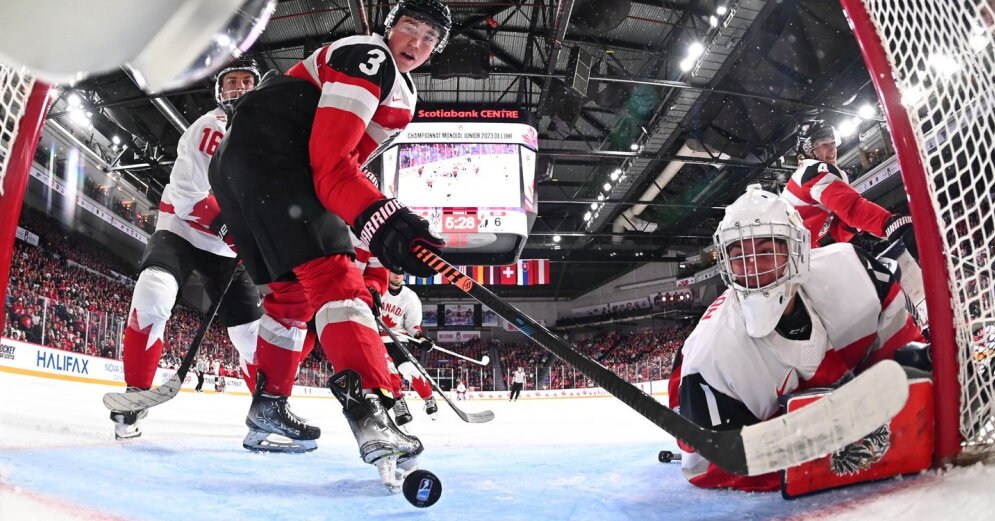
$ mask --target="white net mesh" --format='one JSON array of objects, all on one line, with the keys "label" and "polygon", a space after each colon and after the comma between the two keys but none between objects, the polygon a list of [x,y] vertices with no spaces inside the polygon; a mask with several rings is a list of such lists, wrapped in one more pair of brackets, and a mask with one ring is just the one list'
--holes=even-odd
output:
[{"label": "white net mesh", "polygon": [[862,0],[882,42],[912,126],[938,221],[937,226],[945,249],[960,362],[961,406],[960,430],[966,443],[963,454],[991,452],[995,437],[992,426],[995,377],[995,312],[992,283],[995,218],[992,213],[995,194],[995,43],[995,0]]},{"label": "white net mesh", "polygon": [[0,197],[3,196],[5,176],[8,168],[9,153],[17,134],[21,118],[24,112],[28,96],[31,91],[34,81],[32,77],[21,70],[0,65]]}]

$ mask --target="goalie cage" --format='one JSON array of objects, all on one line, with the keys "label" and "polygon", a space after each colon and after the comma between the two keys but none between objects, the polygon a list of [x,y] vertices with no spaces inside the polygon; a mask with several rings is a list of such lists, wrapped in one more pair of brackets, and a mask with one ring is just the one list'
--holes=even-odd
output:
[{"label": "goalie cage", "polygon": [[[5,302],[14,239],[31,166],[48,104],[48,86],[33,79],[25,70],[10,67],[0,64],[0,302]],[[0,331],[3,331],[6,310],[0,314]]]},{"label": "goalie cage", "polygon": [[882,104],[894,142],[914,222],[926,292],[933,355],[936,408],[936,465],[990,459],[995,451],[992,398],[995,393],[995,326],[992,247],[995,240],[992,195],[995,191],[995,165],[991,148],[995,140],[995,0],[841,0]]}]

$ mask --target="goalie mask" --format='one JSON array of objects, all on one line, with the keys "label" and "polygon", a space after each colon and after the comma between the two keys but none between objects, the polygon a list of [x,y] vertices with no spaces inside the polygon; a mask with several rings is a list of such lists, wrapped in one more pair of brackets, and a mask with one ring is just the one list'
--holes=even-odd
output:
[{"label": "goalie mask", "polygon": [[750,185],[746,193],[729,206],[713,237],[714,243],[719,255],[720,274],[727,285],[734,289],[743,311],[747,333],[753,338],[761,338],[772,332],[801,283],[805,281],[809,271],[810,233],[804,226],[802,219],[792,205],[770,192],[765,191],[758,185]]},{"label": "goalie mask", "polygon": [[[215,78],[215,99],[218,105],[226,114],[231,115],[235,103],[240,97],[260,83],[261,75],[258,66],[254,61],[247,59],[239,59],[222,68]],[[253,79],[253,83],[252,88],[240,83],[233,85],[225,85],[225,76],[233,72],[246,72],[252,75]]]},{"label": "goalie mask", "polygon": [[435,28],[439,34],[438,42],[432,52],[439,53],[447,46],[452,23],[449,7],[438,0],[399,0],[389,12],[384,23],[386,29],[388,33],[402,16],[407,16],[428,24]]}]

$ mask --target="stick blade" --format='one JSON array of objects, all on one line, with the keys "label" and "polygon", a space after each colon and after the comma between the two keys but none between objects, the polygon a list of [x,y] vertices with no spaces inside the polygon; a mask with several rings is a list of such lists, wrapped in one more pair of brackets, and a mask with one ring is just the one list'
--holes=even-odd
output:
[{"label": "stick blade", "polygon": [[748,475],[758,475],[780,470],[822,457],[860,439],[890,421],[904,407],[909,394],[907,377],[901,366],[892,360],[878,363],[830,394],[795,412],[741,429]]},{"label": "stick blade", "polygon": [[464,412],[464,415],[463,419],[468,423],[485,423],[489,422],[495,418],[493,411],[487,410],[479,412],[472,412],[470,413]]},{"label": "stick blade", "polygon": [[127,412],[133,412],[154,407],[172,399],[177,395],[182,385],[182,381],[172,377],[165,384],[154,389],[128,393],[114,392],[106,393],[103,398],[103,403],[106,408],[112,411]]}]

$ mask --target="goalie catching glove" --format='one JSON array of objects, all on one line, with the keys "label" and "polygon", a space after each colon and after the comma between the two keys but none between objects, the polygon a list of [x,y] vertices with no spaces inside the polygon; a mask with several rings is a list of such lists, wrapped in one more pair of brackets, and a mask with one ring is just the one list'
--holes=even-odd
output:
[{"label": "goalie catching glove", "polygon": [[352,227],[353,233],[370,246],[371,251],[383,265],[394,271],[401,271],[420,277],[433,276],[436,272],[417,258],[411,249],[416,245],[421,245],[438,255],[446,242],[431,231],[428,222],[413,212],[394,198],[388,198],[376,202],[360,213]]}]

